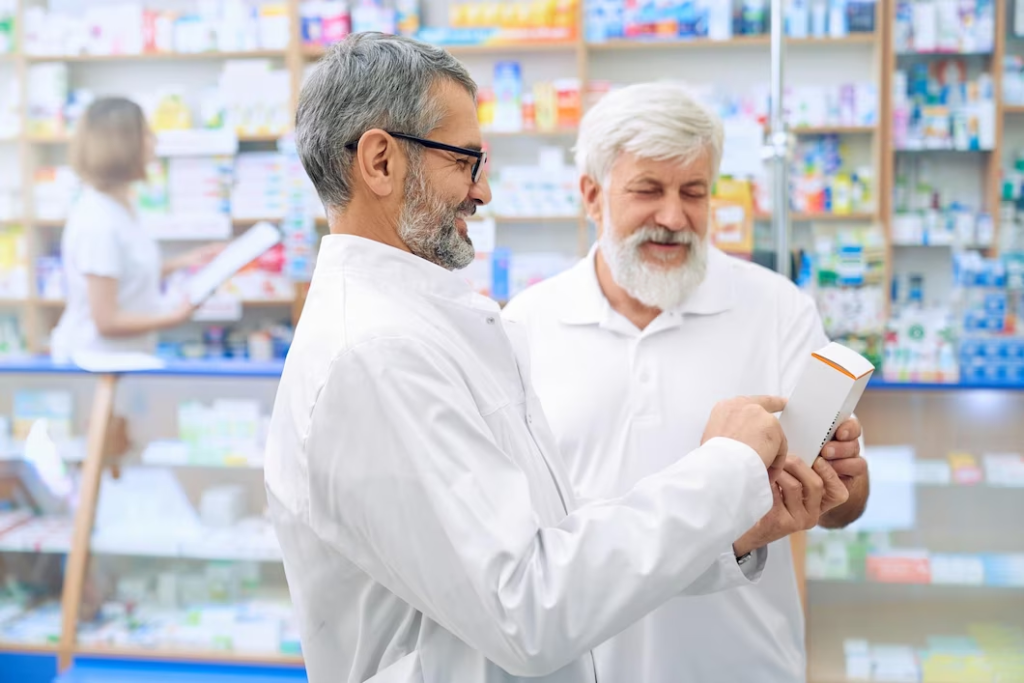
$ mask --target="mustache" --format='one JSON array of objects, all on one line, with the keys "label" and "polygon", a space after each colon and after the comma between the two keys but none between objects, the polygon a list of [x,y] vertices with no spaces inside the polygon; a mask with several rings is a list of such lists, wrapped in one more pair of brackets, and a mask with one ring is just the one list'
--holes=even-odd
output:
[{"label": "mustache", "polygon": [[467,200],[457,206],[455,210],[456,217],[465,218],[473,216],[477,211],[477,205],[475,201]]},{"label": "mustache", "polygon": [[674,231],[669,229],[657,226],[644,226],[629,236],[628,243],[632,246],[638,246],[646,242],[656,242],[668,244],[692,245],[697,243],[701,240],[695,233],[689,230]]}]

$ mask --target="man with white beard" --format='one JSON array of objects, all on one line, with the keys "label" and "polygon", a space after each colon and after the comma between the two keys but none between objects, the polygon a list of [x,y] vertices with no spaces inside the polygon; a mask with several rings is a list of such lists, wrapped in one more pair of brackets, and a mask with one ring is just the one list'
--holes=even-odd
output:
[{"label": "man with white beard", "polygon": [[[615,497],[673,459],[669,444],[698,444],[709,410],[722,397],[746,394],[790,395],[809,353],[828,343],[813,302],[783,277],[708,246],[709,199],[722,154],[722,124],[677,84],[632,85],[607,95],[585,115],[575,152],[586,213],[601,228],[598,242],[577,266],[522,293],[504,309],[506,321],[523,323],[528,332],[533,382],[570,472],[575,494],[582,499]],[[773,476],[773,510],[733,546],[739,556],[769,546],[767,565],[758,583],[715,594],[673,599],[594,651],[599,681],[659,683],[756,681],[760,683],[791,683],[805,679],[804,623],[788,535],[814,526],[843,527],[861,515],[868,495],[867,467],[860,455],[860,427],[855,418],[842,425],[811,468],[793,456]],[[826,491],[819,507],[807,493],[820,487]]]}]

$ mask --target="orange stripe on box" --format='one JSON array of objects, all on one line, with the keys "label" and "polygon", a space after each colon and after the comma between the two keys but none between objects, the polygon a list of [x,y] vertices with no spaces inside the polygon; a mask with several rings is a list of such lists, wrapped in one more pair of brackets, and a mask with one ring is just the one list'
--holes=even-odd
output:
[{"label": "orange stripe on box", "polygon": [[816,353],[812,353],[812,356],[823,362],[833,368],[839,371],[854,380],[858,379],[850,372],[844,368],[832,361],[819,355]]}]

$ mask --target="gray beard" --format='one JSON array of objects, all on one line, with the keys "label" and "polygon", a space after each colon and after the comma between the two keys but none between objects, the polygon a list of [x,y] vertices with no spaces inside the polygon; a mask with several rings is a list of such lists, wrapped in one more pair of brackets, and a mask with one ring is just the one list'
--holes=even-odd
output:
[{"label": "gray beard", "polygon": [[475,250],[471,240],[460,234],[455,222],[460,215],[472,215],[475,211],[475,204],[469,200],[452,207],[447,205],[430,191],[421,167],[417,165],[411,168],[405,184],[405,204],[400,215],[397,229],[398,235],[408,247],[413,254],[450,271],[458,270],[466,267],[474,261]]}]

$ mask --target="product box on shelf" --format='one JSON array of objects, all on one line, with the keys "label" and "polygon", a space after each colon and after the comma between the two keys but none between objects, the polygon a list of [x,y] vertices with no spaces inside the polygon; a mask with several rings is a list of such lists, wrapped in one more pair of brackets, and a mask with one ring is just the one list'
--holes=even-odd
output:
[{"label": "product box on shelf", "polygon": [[61,55],[127,55],[157,53],[240,52],[258,50],[285,50],[289,37],[288,5],[284,2],[267,2],[255,7],[240,0],[223,0],[219,2],[200,3],[195,12],[148,8],[138,1],[84,6],[84,11],[71,13],[29,4],[25,11],[25,44],[28,54]]}]

